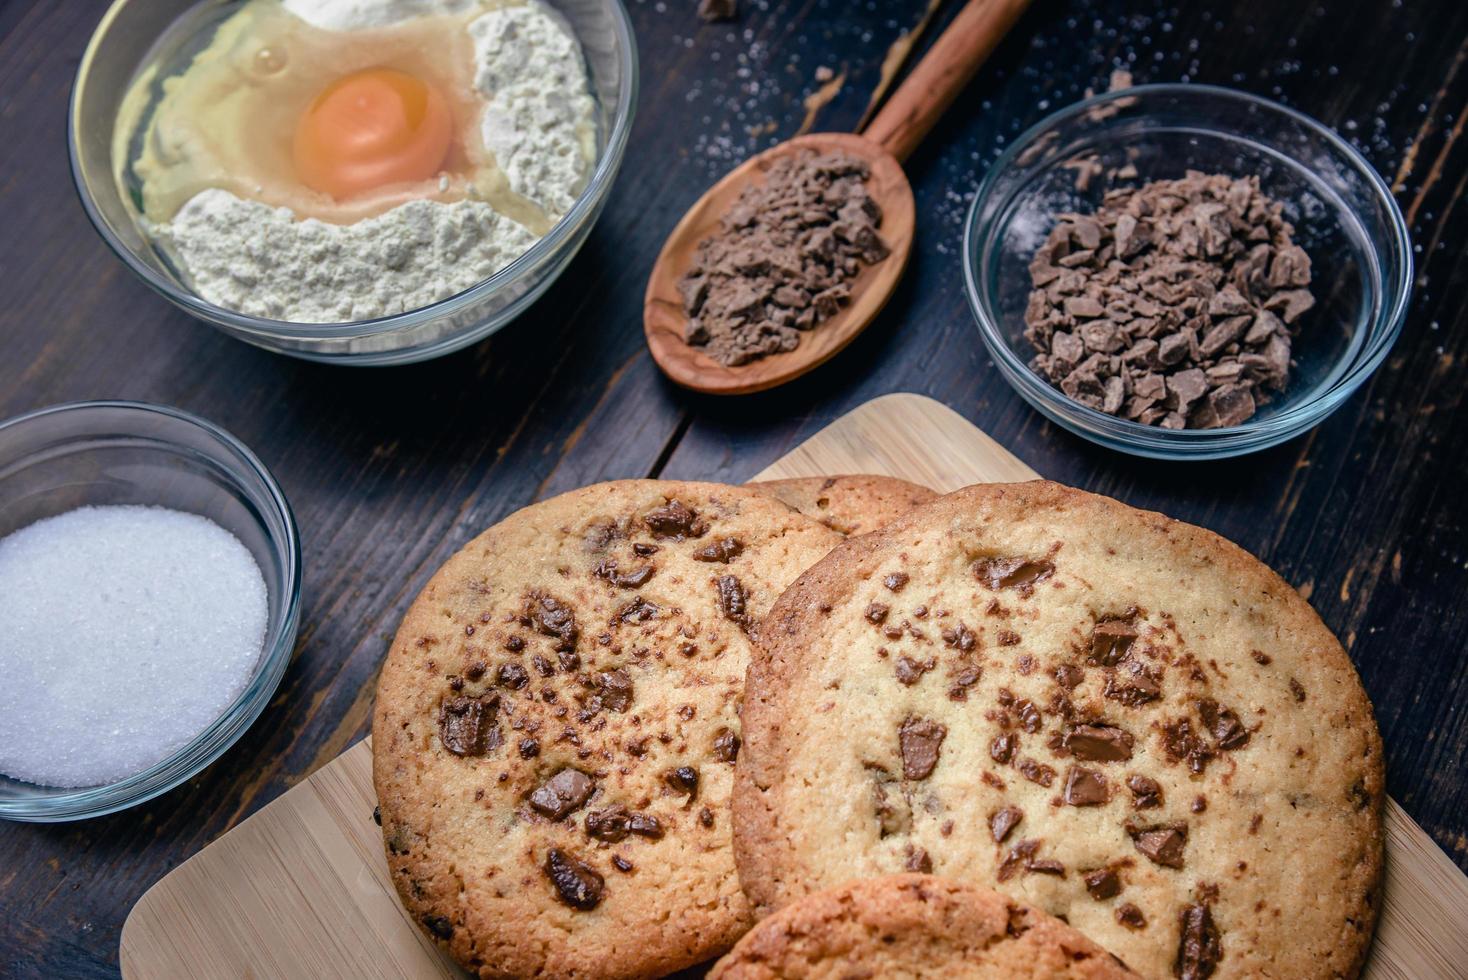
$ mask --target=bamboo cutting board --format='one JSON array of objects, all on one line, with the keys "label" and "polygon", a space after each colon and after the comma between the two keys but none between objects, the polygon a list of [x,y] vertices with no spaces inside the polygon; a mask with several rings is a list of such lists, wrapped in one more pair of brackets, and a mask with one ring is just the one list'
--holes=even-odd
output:
[{"label": "bamboo cutting board", "polygon": [[[379,829],[374,822],[370,747],[365,739],[179,866],[143,895],[123,926],[120,955],[122,973],[129,978],[327,978],[464,977],[463,973],[433,947],[402,911],[387,875]],[[850,473],[892,474],[945,491],[976,483],[1034,479],[1037,474],[953,411],[922,396],[899,394],[877,399],[841,418],[758,475],[758,479]],[[1394,801],[1387,801],[1388,843],[1384,900],[1367,976],[1373,980],[1464,977],[1468,972],[1468,879]]]}]

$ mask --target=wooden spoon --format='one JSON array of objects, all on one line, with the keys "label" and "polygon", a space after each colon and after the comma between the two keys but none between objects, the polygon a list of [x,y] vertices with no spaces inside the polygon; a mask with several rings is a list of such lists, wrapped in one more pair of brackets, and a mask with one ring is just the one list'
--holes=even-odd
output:
[{"label": "wooden spoon", "polygon": [[[821,133],[795,137],[751,158],[722,178],[688,211],[669,236],[652,271],[645,296],[644,329],[652,356],[665,374],[680,385],[710,394],[743,394],[769,389],[810,371],[839,352],[875,318],[895,290],[911,251],[915,219],[912,189],[900,165],[926,135],[1029,4],[1029,0],[970,0],[861,134]],[[867,161],[871,172],[866,188],[882,209],[881,236],[891,252],[885,260],[864,268],[851,285],[851,301],[835,315],[802,334],[796,350],[764,357],[737,367],[724,367],[684,340],[686,322],[678,281],[689,267],[700,242],[716,231],[720,220],[747,185],[762,180],[773,161],[806,149],[823,152],[840,150]]]}]

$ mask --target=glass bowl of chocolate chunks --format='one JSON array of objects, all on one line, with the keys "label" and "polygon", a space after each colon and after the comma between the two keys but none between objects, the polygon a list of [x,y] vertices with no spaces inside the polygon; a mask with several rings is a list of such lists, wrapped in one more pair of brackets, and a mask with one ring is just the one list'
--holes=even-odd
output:
[{"label": "glass bowl of chocolate chunks", "polygon": [[991,169],[978,190],[964,233],[965,288],[982,337],[1000,372],[1032,406],[1068,430],[1110,448],[1158,459],[1207,459],[1239,455],[1277,444],[1313,428],[1344,402],[1383,361],[1403,325],[1412,283],[1411,249],[1405,222],[1384,181],[1360,154],[1331,130],[1298,112],[1245,93],[1202,85],[1154,85],[1112,91],[1060,110],[1021,136]]}]

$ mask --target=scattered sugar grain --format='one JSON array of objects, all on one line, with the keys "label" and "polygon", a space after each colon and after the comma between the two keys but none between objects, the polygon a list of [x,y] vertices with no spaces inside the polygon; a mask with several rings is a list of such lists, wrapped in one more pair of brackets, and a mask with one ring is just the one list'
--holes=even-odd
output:
[{"label": "scattered sugar grain", "polygon": [[26,526],[0,542],[0,772],[28,782],[65,787],[103,785],[143,770],[172,754],[218,718],[248,684],[260,658],[268,615],[266,584],[250,551],[228,531],[204,517],[158,507],[84,507]]}]

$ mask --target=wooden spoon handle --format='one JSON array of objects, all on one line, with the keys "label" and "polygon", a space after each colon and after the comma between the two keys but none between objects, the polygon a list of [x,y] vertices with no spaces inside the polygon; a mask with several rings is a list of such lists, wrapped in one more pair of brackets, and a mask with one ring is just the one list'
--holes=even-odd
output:
[{"label": "wooden spoon handle", "polygon": [[880,145],[900,161],[911,154],[1028,6],[1031,0],[969,0],[921,61],[864,130],[862,135]]}]

